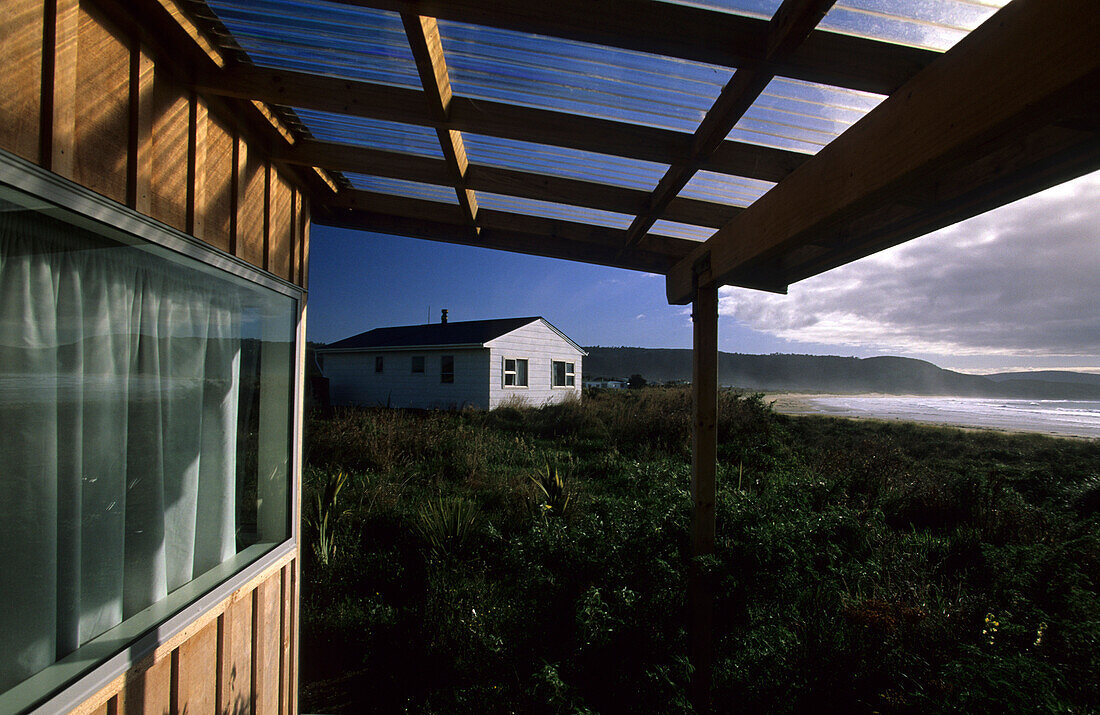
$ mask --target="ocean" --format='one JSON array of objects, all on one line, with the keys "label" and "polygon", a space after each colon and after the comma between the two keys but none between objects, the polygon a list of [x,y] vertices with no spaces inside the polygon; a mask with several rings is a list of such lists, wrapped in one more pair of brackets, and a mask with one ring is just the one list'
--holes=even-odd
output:
[{"label": "ocean", "polygon": [[796,402],[780,401],[776,406],[777,411],[798,414],[817,414],[910,421],[966,427],[1014,430],[1065,436],[1100,438],[1100,400],[1041,400],[906,396],[799,396]]}]

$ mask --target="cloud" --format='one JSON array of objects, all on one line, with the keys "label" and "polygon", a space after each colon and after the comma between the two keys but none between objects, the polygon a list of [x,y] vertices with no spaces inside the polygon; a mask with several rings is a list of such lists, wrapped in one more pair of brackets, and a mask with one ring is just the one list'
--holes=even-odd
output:
[{"label": "cloud", "polygon": [[1100,176],[1098,172],[792,286],[787,297],[728,287],[720,291],[720,313],[756,330],[790,340],[905,352],[947,355],[1100,356],[1100,209]]},{"label": "cloud", "polygon": [[642,320],[646,318],[646,314],[642,313],[636,315],[635,319],[638,320]]}]

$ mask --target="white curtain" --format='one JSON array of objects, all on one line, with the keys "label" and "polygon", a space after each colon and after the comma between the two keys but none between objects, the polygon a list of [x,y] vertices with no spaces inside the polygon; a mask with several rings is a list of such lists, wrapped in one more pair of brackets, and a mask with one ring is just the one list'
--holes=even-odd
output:
[{"label": "white curtain", "polygon": [[41,215],[0,204],[0,634],[0,692],[4,691],[235,554],[237,419],[240,384],[240,305],[232,290],[215,290],[212,279],[140,250],[111,243]]}]

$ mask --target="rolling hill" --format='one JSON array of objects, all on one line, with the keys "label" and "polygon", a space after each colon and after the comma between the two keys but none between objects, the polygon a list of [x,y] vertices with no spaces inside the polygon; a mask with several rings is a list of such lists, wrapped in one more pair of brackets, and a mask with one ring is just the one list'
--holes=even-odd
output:
[{"label": "rolling hill", "polygon": [[[719,384],[756,390],[782,390],[849,394],[868,393],[1018,398],[1025,399],[1100,399],[1100,378],[1083,373],[1006,373],[996,376],[970,375],[943,369],[927,361],[898,357],[879,357],[865,358],[784,354],[756,355],[720,352],[719,357]],[[651,382],[691,381],[691,351],[687,349],[663,349],[597,346],[584,348],[590,353],[584,362],[585,377],[624,377],[639,373]]]}]

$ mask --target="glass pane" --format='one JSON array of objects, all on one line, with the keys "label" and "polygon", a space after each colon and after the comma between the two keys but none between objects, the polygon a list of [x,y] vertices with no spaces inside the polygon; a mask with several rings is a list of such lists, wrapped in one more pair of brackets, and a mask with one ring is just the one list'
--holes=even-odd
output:
[{"label": "glass pane", "polygon": [[555,361],[553,363],[553,386],[565,386],[566,368],[565,362]]},{"label": "glass pane", "polygon": [[528,386],[528,379],[527,375],[528,371],[528,360],[516,360],[516,385],[521,386]]},{"label": "glass pane", "polygon": [[344,177],[348,179],[354,188],[364,190],[457,205],[458,199],[454,188],[392,178],[345,172]]},{"label": "glass pane", "polygon": [[781,0],[661,0],[661,1],[719,11],[765,19],[771,19],[781,3]]},{"label": "glass pane", "polygon": [[6,604],[0,611],[0,693],[95,640],[89,666],[128,645],[116,636],[127,621],[247,551],[258,555],[288,537],[291,422],[297,300],[135,239],[126,244],[69,224],[61,210],[28,208],[40,203],[6,191],[0,202],[0,419],[5,435],[0,442],[0,559],[0,589]]},{"label": "glass pane", "polygon": [[479,192],[478,197],[481,208],[543,217],[623,229],[629,227],[633,217],[625,214],[537,200],[506,196],[487,192]]},{"label": "glass pane", "polygon": [[414,125],[310,110],[294,107],[294,111],[301,123],[296,129],[304,136],[311,136],[317,140],[343,143],[394,152],[405,153],[442,159],[442,152],[435,129]]},{"label": "glass pane", "polygon": [[820,28],[857,36],[943,51],[948,50],[1002,7],[1010,0],[839,0],[823,18]]},{"label": "glass pane", "polygon": [[728,138],[777,148],[803,152],[814,153],[845,131],[886,98],[881,95],[780,77],[775,77],[730,133]]},{"label": "glass pane", "polygon": [[657,55],[468,24],[439,21],[439,26],[453,90],[457,95],[518,104],[693,132],[733,73],[727,68]]},{"label": "glass pane", "polygon": [[668,165],[567,148],[485,136],[469,133],[462,133],[468,157],[472,163],[593,182],[610,184],[649,191],[653,189],[668,169]]},{"label": "glass pane", "polygon": [[211,0],[209,6],[233,37],[222,37],[222,46],[233,49],[238,45],[256,65],[305,71],[326,75],[420,89],[420,81],[399,14],[316,0]]}]

